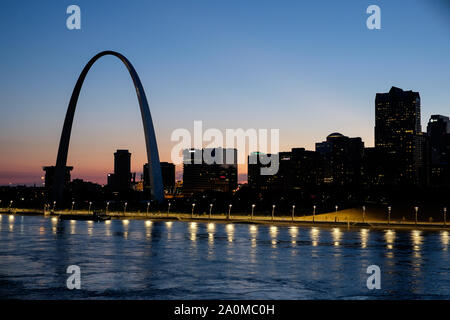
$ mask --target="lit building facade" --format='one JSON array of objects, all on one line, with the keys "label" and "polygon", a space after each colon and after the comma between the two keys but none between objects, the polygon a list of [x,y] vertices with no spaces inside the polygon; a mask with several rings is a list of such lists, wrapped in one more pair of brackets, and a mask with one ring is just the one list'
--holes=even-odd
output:
[{"label": "lit building facade", "polygon": [[[419,92],[405,91],[396,87],[392,87],[388,93],[377,93],[375,101],[375,147],[390,160],[389,166],[391,166],[384,176],[387,183],[398,185],[411,185],[423,184],[427,182],[426,171],[426,155],[425,157],[427,139],[421,130],[421,104]],[[388,172],[392,172],[393,176],[388,176]]]}]

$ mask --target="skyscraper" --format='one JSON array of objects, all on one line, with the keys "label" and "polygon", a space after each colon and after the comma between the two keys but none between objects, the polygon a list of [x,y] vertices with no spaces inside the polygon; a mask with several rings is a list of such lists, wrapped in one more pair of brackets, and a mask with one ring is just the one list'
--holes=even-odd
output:
[{"label": "skyscraper", "polygon": [[426,139],[421,130],[421,109],[420,96],[418,92],[406,91],[396,87],[392,87],[388,93],[377,93],[375,101],[375,147],[390,160],[388,165],[393,167],[394,176],[387,179],[391,184],[419,184],[426,182],[424,156]]},{"label": "skyscraper", "polygon": [[114,191],[128,191],[131,187],[131,180],[132,176],[131,171],[131,153],[127,150],[117,150],[114,154],[114,174],[108,174],[108,186]]},{"label": "skyscraper", "polygon": [[429,141],[431,154],[430,165],[430,180],[432,185],[437,186],[446,186],[450,185],[450,121],[449,117],[438,115],[432,115],[427,126],[427,133]]},{"label": "skyscraper", "polygon": [[358,185],[361,181],[362,162],[364,151],[364,144],[360,137],[350,138],[339,133],[333,133],[328,135],[326,141],[320,143],[316,143],[316,151],[323,157],[323,182],[339,185]]},{"label": "skyscraper", "polygon": [[[210,191],[231,192],[237,188],[237,149],[212,148],[206,149],[188,149],[183,151],[183,194],[192,194],[198,192]],[[204,154],[209,155],[220,161],[210,163],[206,162]]]}]

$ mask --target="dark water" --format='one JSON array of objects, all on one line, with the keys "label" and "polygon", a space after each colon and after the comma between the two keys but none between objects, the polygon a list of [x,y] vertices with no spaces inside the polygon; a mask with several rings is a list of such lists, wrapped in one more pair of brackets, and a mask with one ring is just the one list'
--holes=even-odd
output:
[{"label": "dark water", "polygon": [[[450,299],[450,273],[449,232],[327,229],[329,228],[255,226],[243,224],[212,224],[175,222],[171,223],[154,221],[148,226],[144,220],[98,222],[72,221],[56,221],[40,216],[11,216],[2,214],[0,224],[0,298],[43,299],[98,298],[125,299],[409,299]],[[67,275],[66,270],[69,265],[78,265],[81,269],[81,290],[69,290],[66,286]],[[381,269],[381,290],[369,290],[366,285],[368,275],[365,271],[369,265],[378,265]]]}]

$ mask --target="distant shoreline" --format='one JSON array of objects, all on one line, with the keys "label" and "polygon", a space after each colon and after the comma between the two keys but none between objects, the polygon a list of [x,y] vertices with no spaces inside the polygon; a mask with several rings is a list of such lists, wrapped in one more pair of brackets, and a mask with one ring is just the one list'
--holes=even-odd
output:
[{"label": "distant shoreline", "polygon": [[[249,215],[238,214],[232,215],[228,219],[226,214],[212,214],[210,218],[208,214],[199,215],[195,213],[192,218],[191,214],[185,213],[179,213],[149,212],[148,214],[140,212],[107,212],[112,219],[123,220],[127,219],[140,220],[193,222],[210,223],[228,223],[251,224],[282,226],[292,226],[330,228],[338,228],[359,229],[363,228],[374,229],[423,230],[446,231],[450,231],[450,223],[445,225],[441,222],[422,222],[420,221],[416,224],[410,221],[405,221],[391,220],[391,222],[380,220],[371,220],[367,219],[364,223],[361,219],[352,219],[343,212],[320,214],[316,215],[314,222],[312,216],[306,216],[294,217],[293,221],[291,216],[275,216],[273,220],[271,216],[254,216],[252,220]],[[0,209],[0,214],[11,214],[24,216],[31,215],[37,215],[51,217],[57,217],[63,215],[70,219],[70,215],[91,215],[86,210],[68,211],[57,211],[53,213],[48,212],[44,214],[44,210],[28,209],[21,209],[17,208],[12,210]],[[330,220],[330,216],[337,218],[336,221]]]}]

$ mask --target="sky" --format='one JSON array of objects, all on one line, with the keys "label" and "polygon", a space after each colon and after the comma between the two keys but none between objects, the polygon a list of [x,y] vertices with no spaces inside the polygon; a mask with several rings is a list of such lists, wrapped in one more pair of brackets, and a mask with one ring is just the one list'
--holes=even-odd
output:
[{"label": "sky", "polygon": [[[280,129],[280,152],[297,146],[313,150],[316,142],[322,141],[332,132],[361,137],[367,147],[374,144],[374,101],[376,92],[386,92],[393,86],[420,92],[422,102],[422,123],[424,131],[431,114],[450,115],[450,6],[447,0],[362,1],[219,0],[85,1],[18,1],[3,2],[0,12],[0,185],[41,183],[42,166],[55,164],[58,145],[67,106],[78,75],[92,56],[103,50],[117,50],[129,59],[139,74],[148,98],[155,128],[161,161],[171,161],[170,154],[175,143],[169,137],[177,127],[193,131],[194,120],[202,120],[204,128],[233,129]],[[144,136],[136,94],[127,70],[116,58],[108,56],[98,61],[87,76],[80,95],[71,136],[68,164],[74,166],[72,177],[102,183],[106,183],[106,174],[113,171],[113,154],[116,149],[129,149],[132,154],[132,171],[141,172],[146,159]],[[66,28],[67,6],[77,4],[81,10],[81,30],[70,30]],[[373,3],[381,8],[381,30],[368,30],[366,8]],[[246,166],[239,166],[240,179],[245,180]]]}]

